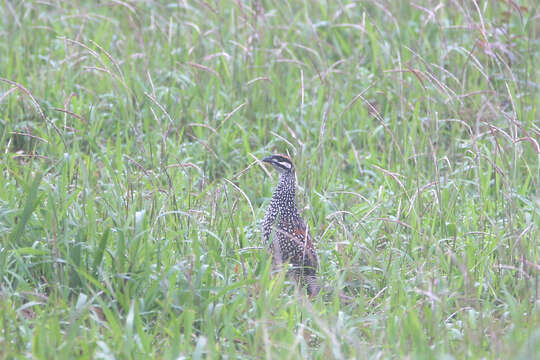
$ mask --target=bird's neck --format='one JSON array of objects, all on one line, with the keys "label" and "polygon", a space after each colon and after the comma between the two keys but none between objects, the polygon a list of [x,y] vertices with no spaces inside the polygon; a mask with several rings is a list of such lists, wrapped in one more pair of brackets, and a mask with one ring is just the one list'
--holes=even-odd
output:
[{"label": "bird's neck", "polygon": [[295,188],[296,186],[295,181],[295,177],[294,173],[281,173],[279,177],[279,181],[273,195],[272,200],[284,205],[296,206],[295,197]]}]

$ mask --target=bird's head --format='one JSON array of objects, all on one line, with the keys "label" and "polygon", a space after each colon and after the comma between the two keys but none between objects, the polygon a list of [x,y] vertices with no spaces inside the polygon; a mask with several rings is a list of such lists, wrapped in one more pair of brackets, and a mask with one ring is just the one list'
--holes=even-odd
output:
[{"label": "bird's head", "polygon": [[279,154],[275,154],[267,157],[262,160],[262,161],[270,164],[281,174],[295,173],[294,172],[294,166],[291,159],[288,156]]}]

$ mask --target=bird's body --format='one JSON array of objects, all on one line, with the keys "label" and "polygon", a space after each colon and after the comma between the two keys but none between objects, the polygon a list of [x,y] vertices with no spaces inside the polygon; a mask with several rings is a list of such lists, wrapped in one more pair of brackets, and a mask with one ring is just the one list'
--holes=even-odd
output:
[{"label": "bird's body", "polygon": [[316,295],[320,289],[317,278],[318,258],[309,232],[296,206],[295,195],[295,172],[291,159],[282,155],[273,155],[262,160],[271,164],[279,173],[279,180],[264,218],[262,231],[264,243],[269,244],[274,264],[279,265],[287,263],[293,265],[290,273],[300,285],[307,286],[308,294]]}]

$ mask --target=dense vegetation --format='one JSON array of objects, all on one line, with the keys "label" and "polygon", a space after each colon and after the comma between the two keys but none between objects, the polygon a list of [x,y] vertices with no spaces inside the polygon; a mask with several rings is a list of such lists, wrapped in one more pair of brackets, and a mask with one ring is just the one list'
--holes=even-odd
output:
[{"label": "dense vegetation", "polygon": [[[0,10],[0,358],[72,359],[77,358],[339,358],[532,358],[540,353],[540,182],[540,128],[537,111],[540,106],[540,13],[537,1],[207,1],[4,1]],[[317,241],[324,291],[311,302],[280,274],[273,274],[258,228],[277,178],[256,160],[275,152],[290,153],[298,169],[298,204]]]}]

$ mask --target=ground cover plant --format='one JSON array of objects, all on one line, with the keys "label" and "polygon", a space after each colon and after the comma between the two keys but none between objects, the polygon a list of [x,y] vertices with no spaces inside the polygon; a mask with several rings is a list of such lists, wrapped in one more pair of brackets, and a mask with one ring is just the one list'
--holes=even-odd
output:
[{"label": "ground cover plant", "polygon": [[[540,353],[540,260],[539,125],[537,109],[540,105],[540,15],[537,1],[145,1],[4,1],[0,8],[0,358],[74,359],[291,358],[481,358],[532,359]],[[311,301],[294,290],[282,274],[272,274],[259,225],[277,178],[256,161],[275,152],[290,153],[298,173],[298,205],[317,242],[323,291]]]}]

